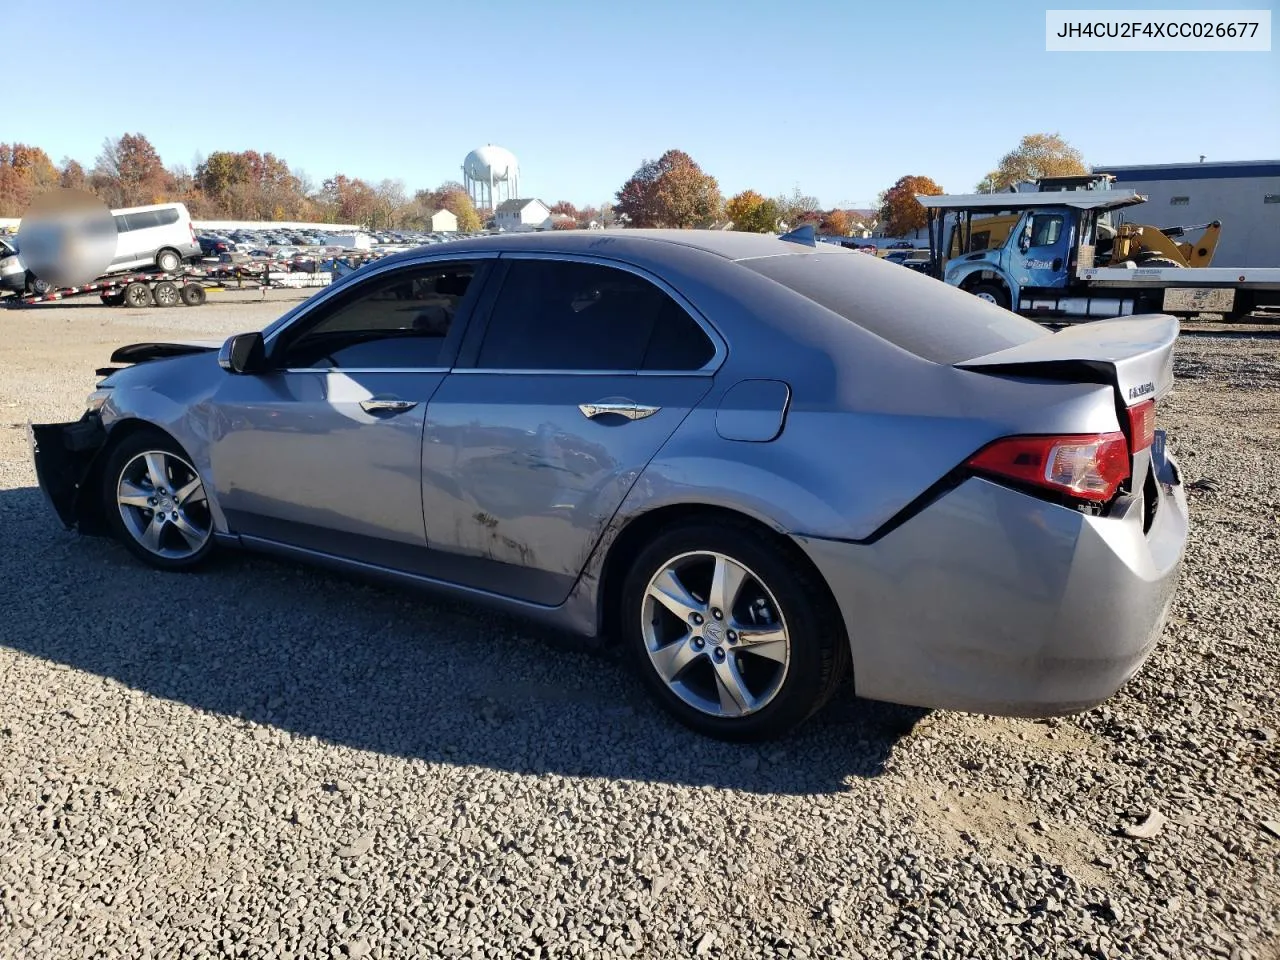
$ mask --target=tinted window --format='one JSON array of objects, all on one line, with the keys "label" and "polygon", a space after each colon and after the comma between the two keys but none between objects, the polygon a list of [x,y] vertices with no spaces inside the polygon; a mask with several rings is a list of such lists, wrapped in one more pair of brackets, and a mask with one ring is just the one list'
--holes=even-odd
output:
[{"label": "tinted window", "polygon": [[131,227],[126,216],[119,214],[114,216],[114,218],[118,232],[126,232],[131,229]]},{"label": "tinted window", "polygon": [[695,321],[663,291],[647,280],[623,270],[591,264],[542,260],[513,260],[492,312],[492,316],[476,366],[491,369],[579,370],[691,370],[700,368],[714,355],[714,346]]},{"label": "tinted window", "polygon": [[286,346],[284,365],[290,368],[354,369],[421,368],[441,365],[445,342],[476,271],[474,265],[454,263],[413,268],[366,281],[341,294],[335,303],[323,306],[320,318]]},{"label": "tinted window", "polygon": [[162,209],[164,210],[155,211],[157,220],[157,225],[168,225],[178,222],[179,218],[178,210],[174,208]]},{"label": "tinted window", "polygon": [[956,363],[1048,335],[1039,325],[932,278],[887,264],[880,264],[865,255],[834,253],[822,255],[787,255],[744,260],[741,265],[774,280],[878,336],[922,358],[938,363]]}]

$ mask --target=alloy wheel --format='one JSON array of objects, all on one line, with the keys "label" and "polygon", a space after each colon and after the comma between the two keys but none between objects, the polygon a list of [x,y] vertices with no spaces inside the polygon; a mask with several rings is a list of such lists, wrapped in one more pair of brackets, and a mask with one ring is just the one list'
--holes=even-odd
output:
[{"label": "alloy wheel", "polygon": [[118,508],[126,530],[141,547],[156,556],[181,561],[198,553],[208,541],[212,532],[212,521],[202,481],[192,465],[172,452],[152,450],[137,454],[126,463],[119,476],[116,494]]},{"label": "alloy wheel", "polygon": [[773,701],[785,682],[791,651],[790,637],[780,607],[768,587],[746,566],[723,553],[698,551],[678,555],[662,565],[647,586],[642,606],[642,631],[650,662],[666,686],[685,703],[709,716],[735,718],[755,713]]}]

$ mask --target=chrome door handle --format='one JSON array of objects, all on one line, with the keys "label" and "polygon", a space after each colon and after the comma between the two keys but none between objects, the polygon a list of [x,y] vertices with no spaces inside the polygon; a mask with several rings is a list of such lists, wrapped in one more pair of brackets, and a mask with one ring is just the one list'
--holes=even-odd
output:
[{"label": "chrome door handle", "polygon": [[627,401],[600,401],[595,403],[587,403],[579,404],[579,410],[585,417],[592,419],[607,415],[617,415],[633,421],[646,418],[660,411],[661,407],[655,406],[641,405]]},{"label": "chrome door handle", "polygon": [[417,406],[417,401],[386,398],[371,398],[360,402],[361,409],[369,413],[392,413],[405,411]]}]

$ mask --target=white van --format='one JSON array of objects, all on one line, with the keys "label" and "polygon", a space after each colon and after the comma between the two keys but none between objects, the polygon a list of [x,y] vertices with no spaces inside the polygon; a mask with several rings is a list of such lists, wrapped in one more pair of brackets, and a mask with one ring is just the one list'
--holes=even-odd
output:
[{"label": "white van", "polygon": [[174,272],[181,268],[184,261],[201,256],[201,250],[187,209],[180,203],[167,203],[112,210],[118,233],[116,255],[108,268],[110,272],[155,266],[167,272]]}]

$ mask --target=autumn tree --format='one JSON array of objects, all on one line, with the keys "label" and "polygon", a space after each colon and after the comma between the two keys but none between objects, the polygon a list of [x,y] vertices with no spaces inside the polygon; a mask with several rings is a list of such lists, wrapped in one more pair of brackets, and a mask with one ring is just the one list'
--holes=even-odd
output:
[{"label": "autumn tree", "polygon": [[571,230],[578,229],[578,222],[574,219],[566,214],[553,215],[552,230]]},{"label": "autumn tree", "polygon": [[845,211],[840,209],[833,209],[824,215],[820,223],[820,228],[823,233],[835,236],[849,236],[853,225],[851,219]]},{"label": "autumn tree", "polygon": [[481,230],[483,226],[480,216],[470,196],[462,184],[455,181],[448,181],[433,190],[419,190],[411,203],[414,219],[424,223],[429,216],[440,209],[445,209],[454,214],[458,222],[458,230],[464,232],[475,232]]},{"label": "autumn tree", "polygon": [[572,202],[565,200],[560,200],[549,208],[551,214],[567,216],[577,221],[581,214]]},{"label": "autumn tree", "polygon": [[775,200],[782,222],[786,224],[788,228],[794,228],[802,223],[809,222],[817,223],[820,219],[821,215],[818,210],[819,204],[817,198],[802,193],[797,184],[789,194],[780,195]]},{"label": "autumn tree", "polygon": [[0,216],[15,217],[21,216],[34,197],[59,185],[59,174],[44,150],[19,143],[0,144]]},{"label": "autumn tree", "polygon": [[168,176],[156,150],[143,134],[126,134],[117,139],[108,138],[104,142],[102,150],[96,160],[91,180],[94,189],[111,207],[127,207],[163,201],[169,189]]},{"label": "autumn tree", "polygon": [[78,162],[68,157],[64,157],[58,176],[60,186],[64,188],[82,190],[88,189],[88,177],[82,165]]},{"label": "autumn tree", "polygon": [[401,225],[406,212],[407,198],[403,180],[383,179],[375,189],[375,204],[373,218],[370,224],[375,229],[393,229]]},{"label": "autumn tree", "polygon": [[209,205],[237,218],[256,219],[297,219],[313,212],[313,206],[301,182],[284,160],[269,152],[263,154],[250,150],[241,152],[215,151],[199,161],[192,176],[191,191],[193,198],[205,197]]},{"label": "autumn tree", "polygon": [[925,209],[916,199],[916,195],[939,195],[945,191],[929,177],[909,175],[901,178],[880,196],[879,221],[885,225],[885,234],[891,236],[904,236],[927,226],[927,214]]},{"label": "autumn tree", "polygon": [[687,153],[675,149],[666,151],[658,160],[646,160],[617,193],[616,215],[627,217],[633,227],[668,227],[685,228],[710,224],[719,214],[722,201],[716,179],[702,171]]},{"label": "autumn tree", "polygon": [[1034,181],[1042,177],[1082,175],[1089,172],[1082,155],[1057,133],[1038,133],[1024,136],[1017,147],[1003,156],[997,169],[988,174],[977,186],[978,192],[987,193],[1006,190],[1021,182]]},{"label": "autumn tree", "polygon": [[754,190],[746,190],[731,198],[726,205],[725,212],[735,231],[764,233],[776,231],[780,212],[776,201],[765,197]]},{"label": "autumn tree", "polygon": [[332,210],[336,222],[367,225],[373,217],[377,202],[374,188],[360,178],[351,178],[340,173],[323,181],[320,193],[321,200]]}]

